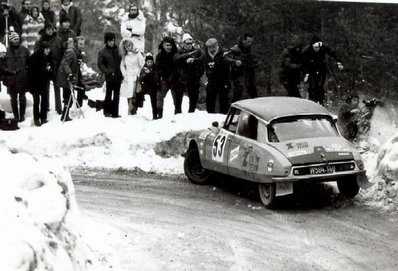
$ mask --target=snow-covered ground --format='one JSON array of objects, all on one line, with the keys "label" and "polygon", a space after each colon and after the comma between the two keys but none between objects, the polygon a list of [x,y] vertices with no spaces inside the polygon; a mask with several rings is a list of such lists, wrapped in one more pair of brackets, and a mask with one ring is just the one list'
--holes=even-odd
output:
[{"label": "snow-covered ground", "polygon": [[[183,147],[184,132],[191,130],[206,129],[214,120],[222,122],[225,116],[218,114],[208,114],[202,111],[191,114],[185,113],[175,116],[170,92],[165,101],[164,119],[152,121],[149,97],[145,102],[144,107],[134,116],[127,116],[127,101],[122,98],[120,102],[120,118],[105,118],[101,112],[84,105],[84,117],[63,123],[59,120],[60,116],[53,111],[53,104],[48,118],[49,122],[41,127],[33,127],[32,108],[28,106],[26,118],[17,131],[0,131],[0,167],[2,188],[0,192],[0,251],[7,270],[35,270],[26,267],[41,267],[37,270],[100,270],[100,259],[94,259],[87,243],[93,245],[95,232],[90,232],[90,241],[86,241],[82,224],[93,223],[80,219],[69,168],[80,167],[118,169],[139,169],[152,172],[178,174],[183,172],[183,158],[179,155]],[[386,118],[390,114],[382,109],[376,109],[375,116],[377,127],[372,128],[368,142],[363,142],[369,150],[364,155],[368,173],[375,185],[360,192],[364,201],[367,205],[379,207],[387,211],[395,211],[398,204],[397,195],[398,159],[398,134],[394,135],[397,129],[393,119]],[[95,89],[87,93],[91,100],[102,100],[104,96],[102,89]],[[8,97],[3,91],[0,95],[1,106],[8,107]],[[183,112],[187,112],[187,99],[184,97]],[[102,232],[107,229],[97,229]],[[9,112],[8,117],[13,117]]]}]

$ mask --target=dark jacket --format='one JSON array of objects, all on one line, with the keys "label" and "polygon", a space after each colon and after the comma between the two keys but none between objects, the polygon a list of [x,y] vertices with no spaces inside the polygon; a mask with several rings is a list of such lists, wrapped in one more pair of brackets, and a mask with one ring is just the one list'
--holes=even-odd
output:
[{"label": "dark jacket", "polygon": [[327,70],[327,60],[326,55],[330,56],[336,60],[336,61],[340,62],[340,61],[337,56],[336,52],[329,47],[327,45],[323,44],[318,52],[315,52],[312,46],[312,44],[309,44],[303,49],[302,54],[303,68],[303,72],[306,74],[314,74],[318,72],[322,74],[325,74]]},{"label": "dark jacket", "polygon": [[81,33],[82,16],[80,8],[79,8],[74,5],[72,5],[69,9],[67,13],[65,9],[61,9],[59,12],[59,21],[62,21],[62,18],[67,17],[69,18],[70,22],[70,29],[74,31],[77,35],[80,35]]},{"label": "dark jacket", "polygon": [[139,81],[141,85],[141,89],[143,94],[148,94],[158,89],[158,84],[155,78],[155,74],[154,67],[150,68],[145,64],[144,65],[141,70],[139,76]]},{"label": "dark jacket", "polygon": [[44,41],[50,42],[51,46],[51,54],[53,59],[54,69],[54,77],[56,76],[56,72],[62,59],[63,55],[63,51],[67,49],[62,48],[64,46],[62,41],[60,37],[58,37],[54,32],[54,34],[50,36],[45,33],[45,31],[41,31],[44,32],[41,36],[39,41],[36,42],[35,47],[35,52],[36,52],[42,49],[40,44]]},{"label": "dark jacket", "polygon": [[121,82],[123,79],[120,69],[121,57],[117,46],[115,46],[111,48],[107,46],[106,45],[103,49],[98,52],[97,65],[99,69],[105,76],[105,80],[108,82]]},{"label": "dark jacket", "polygon": [[43,94],[47,90],[47,86],[48,80],[52,79],[53,75],[54,67],[53,58],[52,60],[51,52],[47,57],[44,53],[43,48],[31,55],[28,61],[28,79],[29,91],[33,94]]},{"label": "dark jacket", "polygon": [[55,12],[52,10],[51,9],[45,10],[42,7],[41,11],[41,15],[42,14],[45,20],[45,26],[48,23],[50,23],[54,25],[54,26],[56,25]]},{"label": "dark jacket", "polygon": [[207,81],[208,79],[208,84],[217,85],[221,84],[224,85],[230,85],[230,66],[228,60],[225,56],[225,52],[221,47],[214,57],[213,59],[206,48],[202,54],[202,60],[205,66]]},{"label": "dark jacket", "polygon": [[68,77],[71,73],[74,77],[78,81],[73,83],[79,84],[80,81],[81,83],[81,74],[80,70],[79,59],[81,59],[81,53],[77,48],[73,47],[74,48],[67,49],[63,57],[61,62],[57,73],[56,84],[57,86],[65,88],[69,87]]},{"label": "dark jacket", "polygon": [[[174,60],[174,56],[177,52],[177,47],[174,40],[170,37],[165,37],[160,44],[158,48],[159,48],[159,52],[156,56],[155,61],[155,77],[157,81],[160,81],[161,79],[166,80],[170,82],[176,82],[177,76],[177,71],[176,66]],[[164,50],[163,45],[165,42],[170,43],[172,46],[172,50],[169,54]]]},{"label": "dark jacket", "polygon": [[[230,59],[231,67],[231,77],[233,78],[241,76],[247,72],[254,72],[254,70],[257,65],[254,55],[252,52],[251,47],[247,48],[243,46],[241,38],[240,38],[237,45],[235,45],[227,52],[226,57]],[[242,61],[242,65],[241,66],[237,66],[234,62],[238,60]]]},{"label": "dark jacket", "polygon": [[281,59],[281,63],[279,72],[279,76],[280,80],[292,80],[296,82],[300,82],[302,63],[302,57],[301,53],[302,49],[301,46],[297,46],[289,45],[288,47],[284,49]]},{"label": "dark jacket", "polygon": [[6,58],[6,68],[10,71],[16,72],[14,73],[16,74],[8,75],[6,79],[6,84],[8,88],[8,92],[24,92],[28,91],[27,72],[27,62],[30,56],[30,51],[25,46],[20,45],[16,47],[11,46],[7,49]]},{"label": "dark jacket", "polygon": [[[194,48],[189,51],[181,47],[174,56],[174,62],[175,62],[178,75],[178,80],[182,83],[187,83],[187,81],[191,80],[195,81],[199,81],[204,72],[204,66],[201,55],[201,51]],[[194,58],[194,60],[191,64],[186,62],[188,58]]]},{"label": "dark jacket", "polygon": [[70,38],[74,39],[77,35],[73,30],[69,29],[65,29],[59,28],[57,32],[56,36],[61,39],[62,43],[60,55],[61,54],[62,57],[67,49],[67,42],[69,38]]}]

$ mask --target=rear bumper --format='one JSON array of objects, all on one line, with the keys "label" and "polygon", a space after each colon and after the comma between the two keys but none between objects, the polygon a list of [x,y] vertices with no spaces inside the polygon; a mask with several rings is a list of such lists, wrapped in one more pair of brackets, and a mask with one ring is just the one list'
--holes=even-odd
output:
[{"label": "rear bumper", "polygon": [[344,172],[340,172],[327,174],[311,175],[299,176],[295,176],[292,174],[289,175],[284,177],[272,177],[272,182],[278,183],[281,182],[291,182],[308,181],[321,182],[336,181],[336,179],[343,177],[356,176],[362,180],[364,181],[367,180],[366,171],[367,170],[352,170],[354,171]]}]

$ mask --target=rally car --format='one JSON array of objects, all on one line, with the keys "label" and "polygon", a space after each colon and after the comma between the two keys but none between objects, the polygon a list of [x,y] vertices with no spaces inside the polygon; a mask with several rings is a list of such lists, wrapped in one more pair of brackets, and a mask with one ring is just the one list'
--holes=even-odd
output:
[{"label": "rally car", "polygon": [[345,196],[351,198],[355,197],[359,190],[358,182],[367,180],[364,164],[359,153],[350,142],[341,136],[336,125],[336,118],[322,106],[309,100],[291,97],[265,97],[261,98],[243,100],[233,103],[230,108],[225,121],[220,126],[217,121],[207,130],[189,132],[186,136],[186,142],[187,151],[184,155],[184,170],[187,177],[192,183],[201,184],[208,182],[215,172],[258,183],[258,188],[261,201],[269,209],[275,205],[275,197],[293,193],[293,184],[297,182],[324,182],[337,181],[338,190]]}]

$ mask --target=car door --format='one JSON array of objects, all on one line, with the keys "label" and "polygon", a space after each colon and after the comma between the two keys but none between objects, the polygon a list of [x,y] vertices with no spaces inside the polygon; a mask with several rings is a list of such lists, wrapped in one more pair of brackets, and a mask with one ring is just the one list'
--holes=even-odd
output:
[{"label": "car door", "polygon": [[235,108],[231,108],[223,127],[222,126],[217,134],[212,134],[207,137],[206,142],[205,156],[207,162],[206,167],[214,171],[223,173],[228,175],[227,160],[231,142],[231,138],[232,138],[237,127],[240,112],[241,111]]},{"label": "car door", "polygon": [[231,138],[229,147],[228,160],[228,171],[229,175],[235,176],[243,179],[250,180],[251,177],[250,172],[251,168],[249,162],[256,142],[253,138],[257,128],[253,129],[251,126],[251,122],[256,119],[249,113],[245,111],[242,111],[239,118],[238,126],[234,134]]}]

